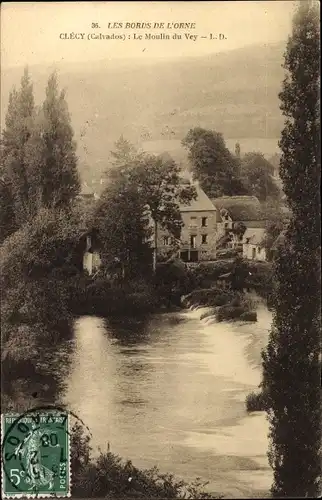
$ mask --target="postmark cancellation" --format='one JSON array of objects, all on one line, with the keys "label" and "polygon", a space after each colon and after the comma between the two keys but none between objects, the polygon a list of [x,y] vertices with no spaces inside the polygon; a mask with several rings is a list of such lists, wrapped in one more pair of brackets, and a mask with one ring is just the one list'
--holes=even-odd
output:
[{"label": "postmark cancellation", "polygon": [[68,412],[52,409],[34,409],[22,414],[3,414],[1,419],[2,443],[2,498],[71,497],[70,437],[70,421]]}]

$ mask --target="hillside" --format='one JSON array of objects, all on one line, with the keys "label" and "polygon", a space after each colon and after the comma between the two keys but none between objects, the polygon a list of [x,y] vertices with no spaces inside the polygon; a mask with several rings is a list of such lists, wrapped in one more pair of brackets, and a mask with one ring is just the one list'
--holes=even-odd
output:
[{"label": "hillside", "polygon": [[[271,142],[264,154],[273,155],[276,151],[277,140],[282,126],[282,118],[279,110],[278,95],[283,77],[282,60],[284,44],[253,46],[207,56],[186,58],[175,61],[148,61],[138,64],[134,61],[113,62],[109,61],[84,65],[63,64],[58,67],[60,86],[67,88],[67,98],[75,132],[82,171],[102,171],[106,168],[107,158],[114,142],[122,134],[135,143],[158,143],[158,148],[171,142],[174,155],[184,159],[185,155],[175,147],[191,127],[198,126],[214,129],[223,133],[231,148],[236,141],[247,144],[244,149],[260,149],[259,143]],[[7,105],[9,91],[12,86],[19,83],[23,68],[3,70],[2,83],[2,118]],[[30,70],[34,83],[35,97],[37,104],[43,99],[46,82],[51,69],[43,66],[33,66]]]}]

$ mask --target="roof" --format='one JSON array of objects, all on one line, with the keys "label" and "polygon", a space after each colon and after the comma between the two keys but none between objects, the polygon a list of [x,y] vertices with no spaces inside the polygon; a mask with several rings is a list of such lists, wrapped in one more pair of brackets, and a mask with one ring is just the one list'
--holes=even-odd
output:
[{"label": "roof", "polygon": [[233,221],[239,221],[256,220],[260,219],[260,215],[261,207],[259,200],[254,196],[243,196],[225,196],[211,200],[218,210],[225,209],[228,211]]},{"label": "roof", "polygon": [[267,220],[262,220],[258,219],[260,220],[247,220],[241,221],[246,227],[247,228],[265,228],[267,223]]},{"label": "roof", "polygon": [[243,238],[243,242],[244,244],[261,245],[265,235],[265,229],[263,228],[247,228],[244,234]]},{"label": "roof", "polygon": [[193,184],[196,190],[197,194],[197,196],[196,200],[192,200],[188,205],[182,204],[180,204],[180,211],[183,212],[206,211],[216,211],[216,208],[210,199],[201,188],[198,183]]}]

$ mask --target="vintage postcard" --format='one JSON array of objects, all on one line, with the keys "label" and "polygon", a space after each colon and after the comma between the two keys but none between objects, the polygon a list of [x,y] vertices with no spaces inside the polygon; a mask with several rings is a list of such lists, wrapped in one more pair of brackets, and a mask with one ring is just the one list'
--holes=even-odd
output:
[{"label": "vintage postcard", "polygon": [[320,34],[319,3],[313,0],[245,1],[198,1],[3,2],[1,6],[1,102],[0,243],[2,399],[1,424],[2,498],[67,497],[117,500],[315,497],[321,496],[320,213]]}]

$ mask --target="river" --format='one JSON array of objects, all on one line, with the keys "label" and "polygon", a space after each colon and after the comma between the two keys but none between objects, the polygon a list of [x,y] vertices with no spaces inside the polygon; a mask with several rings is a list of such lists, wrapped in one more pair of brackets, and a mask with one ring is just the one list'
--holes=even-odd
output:
[{"label": "river", "polygon": [[260,352],[266,341],[272,315],[262,305],[258,311],[258,323],[217,323],[211,318],[200,320],[200,316],[206,309],[157,315],[146,322],[111,324],[97,317],[82,317],[75,323],[73,339],[60,348],[69,354],[68,369],[61,371],[64,382],[60,400],[82,418],[91,430],[94,451],[107,449],[133,461],[135,466],[147,468],[157,465],[162,472],[170,472],[188,481],[198,477],[209,482],[206,490],[234,497],[254,497],[267,493],[272,481],[272,475],[266,458],[268,424],[264,413],[247,414],[245,410],[245,396],[257,387],[261,380]]}]

